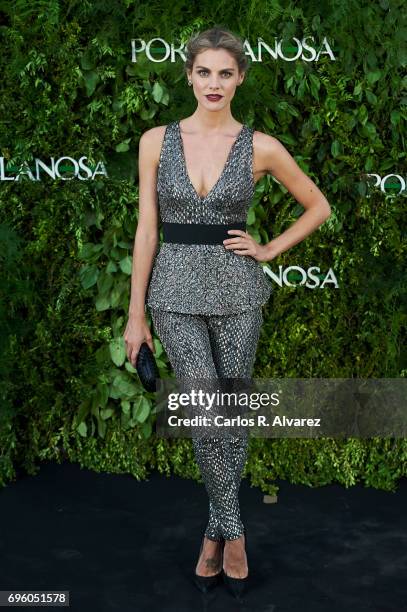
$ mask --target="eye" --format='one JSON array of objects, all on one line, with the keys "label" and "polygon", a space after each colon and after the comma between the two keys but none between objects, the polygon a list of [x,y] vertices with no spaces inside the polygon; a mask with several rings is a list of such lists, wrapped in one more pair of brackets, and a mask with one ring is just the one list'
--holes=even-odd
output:
[{"label": "eye", "polygon": [[[198,73],[201,77],[202,75],[202,73],[207,74],[208,74],[208,71],[204,69],[200,69],[199,71],[198,69]],[[228,77],[232,76],[232,73],[229,71],[224,71],[220,74],[225,75]]]}]

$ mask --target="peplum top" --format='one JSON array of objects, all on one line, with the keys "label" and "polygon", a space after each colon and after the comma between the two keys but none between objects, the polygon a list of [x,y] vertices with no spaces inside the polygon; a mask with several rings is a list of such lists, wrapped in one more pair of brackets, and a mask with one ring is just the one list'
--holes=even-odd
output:
[{"label": "peplum top", "polygon": [[[236,314],[263,304],[269,299],[273,288],[263,272],[261,263],[250,256],[237,254],[225,248],[223,244],[184,244],[163,242],[155,256],[146,294],[146,305],[151,308],[194,314]],[[238,222],[247,223],[247,215],[255,190],[252,167],[253,149],[253,128],[244,124],[231,149],[219,179],[206,196],[202,197],[196,192],[187,172],[179,121],[167,124],[161,150],[157,178],[158,209],[160,222],[195,224],[232,224]]]}]

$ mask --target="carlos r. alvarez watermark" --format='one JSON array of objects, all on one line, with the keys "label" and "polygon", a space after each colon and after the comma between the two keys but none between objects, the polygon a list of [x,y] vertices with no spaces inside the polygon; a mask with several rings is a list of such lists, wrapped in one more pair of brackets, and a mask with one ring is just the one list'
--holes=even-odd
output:
[{"label": "carlos r. alvarez watermark", "polygon": [[407,383],[405,378],[381,379],[325,379],[321,378],[293,379],[214,378],[186,379],[164,378],[157,381],[156,401],[153,413],[157,414],[156,433],[162,437],[228,437],[233,436],[314,438],[319,437],[393,437],[398,438],[407,436]]}]

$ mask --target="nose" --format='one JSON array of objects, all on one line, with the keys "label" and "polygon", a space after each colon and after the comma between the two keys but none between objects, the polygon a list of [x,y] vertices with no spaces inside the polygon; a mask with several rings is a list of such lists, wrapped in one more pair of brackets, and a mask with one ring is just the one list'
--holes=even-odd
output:
[{"label": "nose", "polygon": [[210,89],[213,90],[218,90],[219,88],[219,87],[218,83],[216,79],[213,79],[210,84]]}]

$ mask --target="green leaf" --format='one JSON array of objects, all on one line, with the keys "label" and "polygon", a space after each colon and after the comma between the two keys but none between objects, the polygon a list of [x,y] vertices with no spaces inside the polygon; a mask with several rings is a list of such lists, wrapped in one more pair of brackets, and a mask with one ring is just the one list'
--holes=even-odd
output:
[{"label": "green leaf", "polygon": [[251,226],[252,225],[254,224],[256,219],[255,211],[252,206],[248,211],[247,218],[247,225]]},{"label": "green leaf", "polygon": [[106,296],[98,296],[95,302],[95,307],[98,312],[102,312],[108,310],[111,306],[109,298]]},{"label": "green leaf", "polygon": [[376,161],[374,157],[372,155],[368,155],[365,161],[364,167],[365,171],[370,173],[373,169]]},{"label": "green leaf", "polygon": [[122,400],[121,403],[121,407],[124,414],[130,415],[130,409],[131,405],[129,401],[127,400]]},{"label": "green leaf", "polygon": [[147,439],[151,436],[152,432],[152,426],[150,422],[146,422],[142,424],[141,429],[142,434],[145,439]]},{"label": "green leaf", "polygon": [[77,422],[82,422],[89,413],[91,408],[92,399],[88,396],[87,398],[82,401],[78,408],[76,415]]},{"label": "green leaf", "polygon": [[96,388],[96,395],[97,405],[101,407],[105,407],[107,405],[109,394],[109,385],[105,382],[99,382]]},{"label": "green leaf", "polygon": [[157,109],[156,107],[152,107],[148,109],[143,109],[140,114],[140,116],[143,121],[147,121],[153,118],[155,115],[157,111]]},{"label": "green leaf", "polygon": [[360,195],[364,197],[366,196],[367,190],[367,186],[365,182],[361,181],[360,180],[357,184],[357,190]]},{"label": "green leaf", "polygon": [[377,133],[375,125],[368,121],[365,125],[362,126],[361,132],[363,136],[368,138],[371,140],[375,140],[377,135]]},{"label": "green leaf", "polygon": [[313,74],[311,73],[309,76],[311,93],[315,99],[319,100],[319,96],[318,91],[320,88],[320,82],[318,78]]},{"label": "green leaf", "polygon": [[112,288],[112,290],[110,296],[111,308],[116,308],[121,302],[122,297],[123,293],[123,289],[118,285],[117,285]]},{"label": "green leaf", "polygon": [[295,217],[299,217],[304,213],[304,209],[303,206],[297,203],[294,207],[292,211],[292,215]]},{"label": "green leaf", "polygon": [[109,418],[113,415],[114,411],[112,408],[103,408],[100,412],[101,417],[103,420],[107,420]]},{"label": "green leaf", "polygon": [[88,265],[90,266],[85,266],[80,269],[79,273],[79,277],[82,285],[84,289],[88,289],[96,284],[99,273],[99,268],[95,265]]},{"label": "green leaf", "polygon": [[140,391],[140,385],[132,382],[129,379],[129,374],[124,371],[119,371],[117,375],[115,376],[110,389],[110,397],[114,399],[134,398]]},{"label": "green leaf", "polygon": [[132,271],[132,257],[128,256],[124,257],[121,261],[120,259],[119,265],[122,272],[128,275],[131,275]]},{"label": "green leaf", "polygon": [[360,95],[360,94],[362,91],[363,87],[361,82],[359,82],[359,84],[358,82],[354,88],[353,93],[353,94],[355,97]]},{"label": "green leaf", "polygon": [[151,407],[149,401],[143,396],[141,396],[138,401],[133,404],[133,418],[137,420],[139,423],[143,423],[148,417],[151,411]]},{"label": "green leaf", "polygon": [[137,371],[128,360],[127,362],[126,360],[125,365],[125,369],[130,372],[130,373],[135,374]]},{"label": "green leaf", "polygon": [[126,139],[117,145],[116,144],[115,151],[119,153],[123,153],[129,151],[130,146],[129,145],[131,138],[128,138]]},{"label": "green leaf", "polygon": [[95,63],[88,52],[86,52],[81,56],[80,63],[82,69],[87,71],[91,70],[95,67]]},{"label": "green leaf", "polygon": [[113,273],[117,271],[117,267],[114,261],[109,261],[106,267],[106,272],[110,274],[111,273]]},{"label": "green leaf", "polygon": [[315,31],[319,30],[321,21],[320,15],[315,15],[312,19],[311,26],[314,31]]},{"label": "green leaf", "polygon": [[365,93],[367,101],[373,106],[377,104],[377,97],[374,93],[367,89]]},{"label": "green leaf", "polygon": [[87,71],[83,73],[84,81],[85,79],[86,91],[88,97],[89,97],[94,93],[96,86],[99,81],[99,77],[97,73],[93,70],[89,71]]},{"label": "green leaf", "polygon": [[119,337],[113,339],[109,344],[110,355],[113,362],[118,367],[122,366],[125,361],[126,357],[125,343],[123,337]]},{"label": "green leaf", "polygon": [[155,348],[154,357],[156,358],[160,357],[163,352],[163,348],[161,343],[159,339],[158,338],[154,338],[153,340],[154,348]]},{"label": "green leaf", "polygon": [[79,250],[78,257],[84,260],[93,260],[97,259],[96,255],[101,253],[103,249],[103,245],[101,244],[88,243],[84,243]]},{"label": "green leaf", "polygon": [[155,82],[153,87],[152,90],[152,95],[155,102],[159,103],[162,99],[164,92],[163,88],[162,87],[159,82]]},{"label": "green leaf", "polygon": [[358,117],[360,122],[364,125],[368,119],[368,112],[366,106],[363,104],[359,107],[358,112]]},{"label": "green leaf", "polygon": [[[308,90],[308,85],[305,79],[301,80],[301,81],[297,91],[297,97],[301,100],[303,100],[305,95]],[[296,116],[296,115],[292,108],[289,108],[290,113]]]},{"label": "green leaf", "polygon": [[400,120],[401,116],[399,111],[397,110],[393,110],[391,113],[391,124],[397,126],[400,122]]},{"label": "green leaf", "polygon": [[331,152],[333,156],[333,157],[337,157],[342,154],[342,145],[340,141],[336,140],[334,140],[331,144]]},{"label": "green leaf", "polygon": [[106,437],[105,436],[107,427],[105,422],[103,419],[99,418],[97,418],[98,431],[98,435],[102,438]]},{"label": "green leaf", "polygon": [[78,433],[83,437],[87,437],[87,427],[86,423],[82,421],[78,426],[77,429]]},{"label": "green leaf", "polygon": [[99,291],[101,295],[103,295],[107,296],[109,293],[112,287],[113,283],[113,279],[112,275],[107,273],[106,270],[101,270],[99,274],[98,280],[97,282]]},{"label": "green leaf", "polygon": [[367,74],[367,80],[370,85],[371,85],[380,79],[382,75],[382,72],[380,71],[372,71]]}]

